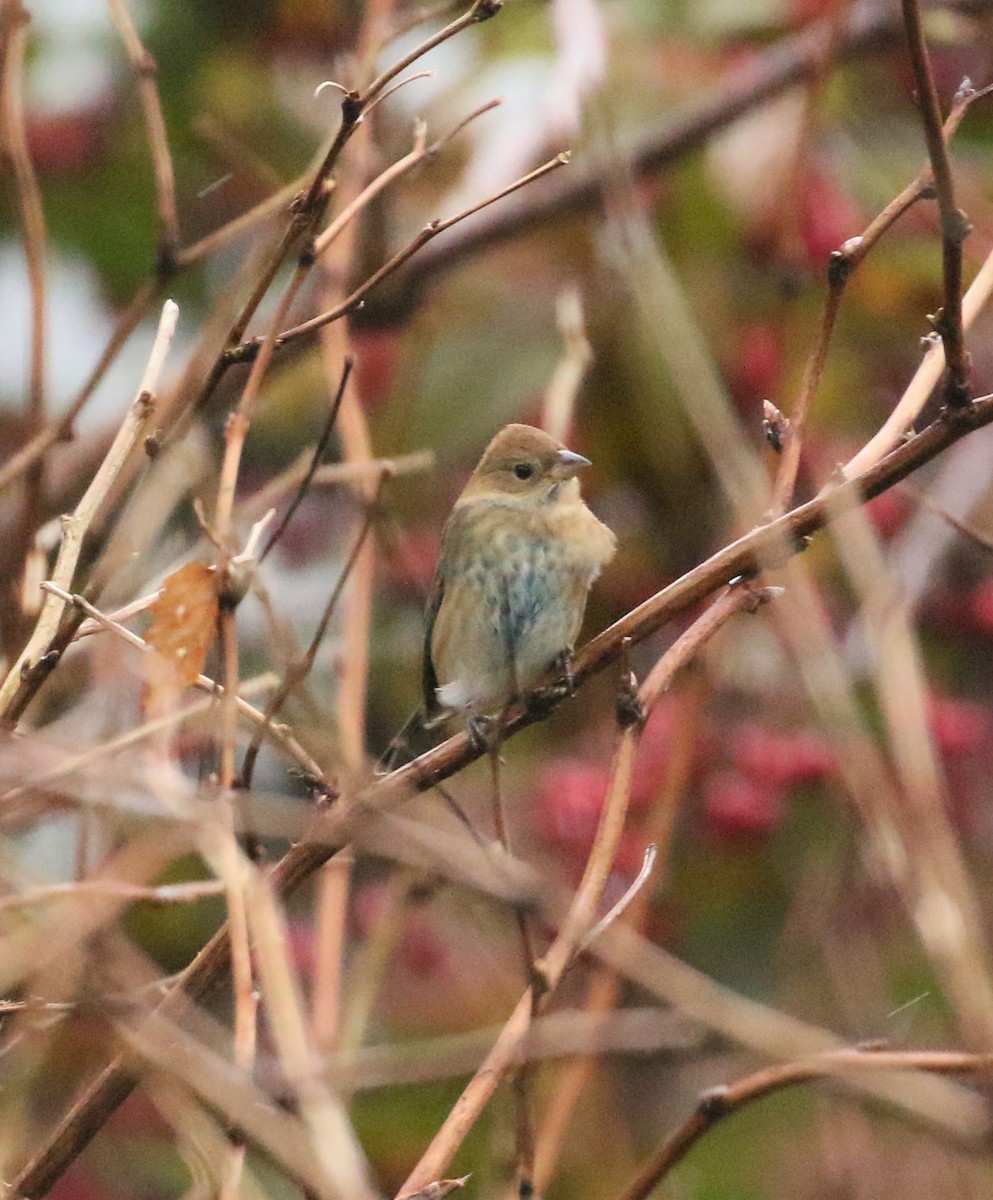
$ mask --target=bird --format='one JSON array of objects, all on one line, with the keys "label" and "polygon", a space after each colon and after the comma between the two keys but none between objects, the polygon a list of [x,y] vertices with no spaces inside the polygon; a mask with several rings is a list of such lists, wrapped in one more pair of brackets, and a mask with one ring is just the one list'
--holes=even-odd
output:
[{"label": "bird", "polygon": [[439,558],[427,601],[422,659],[422,703],[391,744],[380,765],[391,770],[418,731],[432,728],[453,713],[461,714],[473,739],[478,742],[490,721],[556,667],[569,674],[574,643],[582,623],[589,589],[616,551],[616,536],[587,508],[580,491],[578,472],[592,463],[537,427],[517,423],[505,426],[492,438],[455,504],[442,532]]}]

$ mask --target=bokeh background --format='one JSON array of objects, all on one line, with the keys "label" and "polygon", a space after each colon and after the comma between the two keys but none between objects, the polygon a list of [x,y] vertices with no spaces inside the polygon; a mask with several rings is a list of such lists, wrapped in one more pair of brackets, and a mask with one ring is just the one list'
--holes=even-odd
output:
[{"label": "bokeh background", "polygon": [[[352,389],[375,456],[418,457],[387,484],[376,524],[369,639],[344,603],[286,720],[325,769],[360,779],[417,701],[422,609],[445,516],[486,442],[505,421],[551,422],[595,464],[583,483],[590,505],[618,533],[619,555],[592,593],[584,637],[598,631],[733,538],[759,517],[728,498],[727,474],[777,465],[761,426],[766,398],[789,414],[822,317],[829,253],[857,233],[923,166],[926,149],[895,5],[824,0],[507,0],[504,11],[425,57],[431,71],[379,105],[345,153],[343,187],[367,180],[408,151],[420,119],[435,138],[493,97],[503,101],[363,212],[350,252],[320,269],[293,311],[310,316],[326,291],[361,281],[430,221],[476,203],[566,147],[573,162],[431,242],[327,339],[278,353],[265,379],[238,486],[246,500],[315,443],[346,351],[356,358]],[[730,624],[660,702],[642,739],[629,822],[607,898],[615,901],[638,871],[648,841],[663,849],[637,915],[646,937],[739,994],[833,1031],[850,1044],[881,1038],[899,1047],[989,1049],[993,729],[993,581],[990,434],[982,430],[809,546],[794,574],[770,573],[784,600]],[[348,888],[341,1022],[326,1046],[378,1184],[392,1195],[448,1111],[523,986],[516,926],[505,905],[379,855],[358,853]],[[351,87],[416,44],[440,17],[401,32],[375,57],[368,48],[414,15],[410,6],[322,0],[143,0],[131,9],[157,75],[175,171],[182,245],[189,246],[299,177],[339,118],[333,79]],[[158,230],[148,138],[127,57],[106,8],[95,0],[32,0],[25,81],[26,129],[48,223],[46,411],[57,416],[77,395],[133,297],[155,274]],[[664,1194],[701,1200],[989,1196],[989,1156],[886,1109],[816,1088],[788,1090],[727,1119],[671,1175]],[[549,1165],[549,1197],[612,1196],[704,1089],[739,1078],[766,1061],[707,1023],[586,965],[569,977],[557,1010],[584,1009],[594,988],[643,1024],[610,1023]],[[804,442],[797,497],[812,496],[882,423],[918,367],[942,287],[937,207],[922,201],[882,238],[849,283]],[[566,888],[582,874],[609,777],[617,675],[609,671],[506,747],[503,783],[516,852]],[[308,640],[362,522],[362,489],[314,487],[252,592],[238,612],[244,675],[259,672]],[[142,780],[111,767],[3,820],[11,891],[86,874],[144,818]],[[0,1026],[8,1109],[5,1162],[18,1163],[110,1043],[100,1006],[77,979],[80,1009]],[[209,557],[190,500],[214,495],[225,420],[246,380],[234,369],[183,434],[183,456],[155,514],[131,507],[133,553],[108,584],[106,606],[125,604],[190,557]],[[175,1197],[198,1185],[162,1100],[140,1091],[115,1117],[55,1190],[64,1198]],[[55,673],[24,722],[61,753],[97,745],[139,724],[141,681],[129,648],[102,638]],[[46,454],[42,515],[54,518],[78,501],[142,376],[158,310],[152,304],[74,423],[75,437]],[[11,455],[33,430],[25,413],[31,317],[16,191],[6,169],[0,221],[0,454]],[[165,388],[195,387],[197,354],[233,297],[247,294],[243,265],[276,226],[269,222],[161,283],[181,309]],[[993,82],[990,4],[925,7],[938,91],[946,110],[962,81]],[[976,102],[951,148],[959,201],[975,226],[965,246],[967,282],[993,247],[993,101]],[[176,907],[132,905],[118,926],[165,970],[180,970],[219,923],[218,897]],[[514,1155],[513,1104],[500,1092],[455,1159],[471,1196],[506,1195]],[[556,408],[550,384],[563,353],[562,314],[580,312],[592,355],[573,404]],[[314,887],[289,904],[293,959],[309,998],[321,949]],[[540,1129],[545,1129],[576,1060],[561,1029],[534,1077]],[[306,791],[267,750],[254,781],[271,813],[302,812]],[[490,782],[484,762],[448,785],[474,827],[491,837]],[[791,56],[814,64],[798,85],[722,110]],[[213,765],[210,730],[186,727],[180,749],[189,779],[206,784]],[[969,337],[977,395],[992,386],[991,319],[981,315]],[[460,837],[463,825],[431,792],[408,806],[421,828]],[[632,668],[641,676],[695,613],[632,650]],[[0,498],[8,574],[21,512],[15,488]],[[271,1196],[293,1191],[262,1159],[253,1168]],[[99,785],[124,797],[112,815],[90,811]],[[7,613],[4,655],[15,658],[25,626]],[[174,880],[209,874],[189,855],[169,868]],[[25,777],[22,761],[3,766],[7,788]],[[589,194],[571,199],[570,180],[589,178]],[[264,331],[271,298],[251,328]]]}]

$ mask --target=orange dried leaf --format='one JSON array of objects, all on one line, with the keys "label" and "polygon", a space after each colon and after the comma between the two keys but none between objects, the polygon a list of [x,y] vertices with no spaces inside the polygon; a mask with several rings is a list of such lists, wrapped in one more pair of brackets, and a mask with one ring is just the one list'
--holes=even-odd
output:
[{"label": "orange dried leaf", "polygon": [[158,714],[169,709],[182,690],[194,683],[202,671],[206,657],[215,636],[218,604],[213,572],[207,564],[195,562],[186,565],[166,579],[161,594],[150,609],[152,620],[145,639],[155,652],[147,657],[145,705],[146,711]]}]

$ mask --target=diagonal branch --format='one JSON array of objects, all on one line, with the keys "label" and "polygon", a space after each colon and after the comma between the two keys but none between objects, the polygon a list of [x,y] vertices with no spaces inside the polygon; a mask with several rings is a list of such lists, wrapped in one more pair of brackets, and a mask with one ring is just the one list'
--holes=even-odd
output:
[{"label": "diagonal branch", "polygon": [[748,1105],[786,1088],[821,1079],[830,1080],[856,1072],[913,1070],[954,1076],[987,1073],[993,1065],[992,1055],[939,1051],[898,1051],[856,1047],[851,1049],[829,1051],[811,1058],[765,1068],[729,1086],[713,1088],[702,1094],[695,1110],[664,1142],[657,1152],[619,1196],[617,1200],[647,1200],[655,1188],[717,1122]]}]

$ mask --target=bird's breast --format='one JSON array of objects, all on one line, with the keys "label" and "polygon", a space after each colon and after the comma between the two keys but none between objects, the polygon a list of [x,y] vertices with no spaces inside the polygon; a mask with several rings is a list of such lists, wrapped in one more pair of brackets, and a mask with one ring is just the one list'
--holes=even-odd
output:
[{"label": "bird's breast", "polygon": [[555,658],[573,644],[581,625],[588,589],[614,550],[614,535],[581,503],[521,507],[480,503],[462,514],[457,543],[450,546],[451,558],[446,573],[444,598],[432,639],[432,657],[439,682],[439,700],[449,705],[485,704],[534,684]]}]

